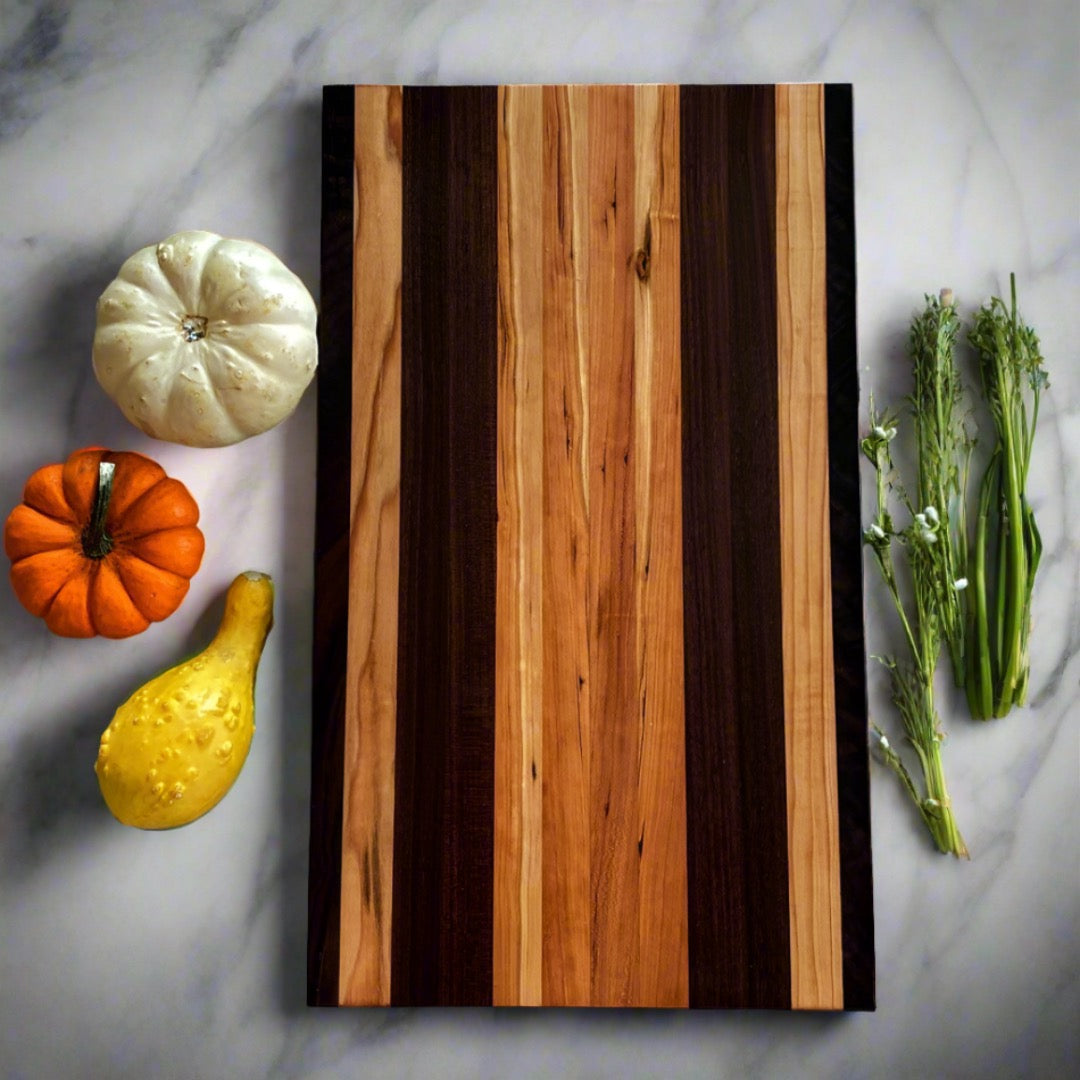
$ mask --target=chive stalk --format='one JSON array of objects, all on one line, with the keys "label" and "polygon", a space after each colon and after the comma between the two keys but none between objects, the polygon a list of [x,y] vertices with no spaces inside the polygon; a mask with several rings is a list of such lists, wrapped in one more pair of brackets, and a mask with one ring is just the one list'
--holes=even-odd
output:
[{"label": "chive stalk", "polygon": [[977,718],[1003,717],[1015,706],[1025,704],[1029,671],[1029,642],[1031,623],[1031,597],[1042,550],[1041,537],[1025,493],[1041,393],[1048,383],[1037,335],[1018,315],[1015,275],[1010,275],[1010,305],[995,296],[976,313],[969,339],[978,356],[983,394],[995,428],[996,444],[982,483],[971,574],[976,584],[970,604],[968,633],[981,639],[983,617],[986,621],[987,648],[977,648],[967,662],[966,687],[970,712]]}]

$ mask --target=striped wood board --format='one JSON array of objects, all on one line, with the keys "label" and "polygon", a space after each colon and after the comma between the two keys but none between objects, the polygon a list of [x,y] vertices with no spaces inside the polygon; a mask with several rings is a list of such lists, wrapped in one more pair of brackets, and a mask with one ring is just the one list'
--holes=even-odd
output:
[{"label": "striped wood board", "polygon": [[874,973],[858,475],[852,119],[850,86],[665,86],[327,87],[324,98],[323,242],[308,989],[313,1005],[530,1005],[833,1009],[873,1009]]}]

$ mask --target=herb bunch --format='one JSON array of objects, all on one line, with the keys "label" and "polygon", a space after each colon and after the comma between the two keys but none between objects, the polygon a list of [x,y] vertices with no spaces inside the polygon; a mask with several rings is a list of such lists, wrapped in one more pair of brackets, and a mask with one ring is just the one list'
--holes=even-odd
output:
[{"label": "herb bunch", "polygon": [[[889,447],[899,428],[895,414],[878,414],[870,401],[871,432],[861,442],[862,452],[875,468],[876,508],[874,519],[864,532],[864,543],[870,548],[903,630],[907,656],[902,659],[892,656],[877,657],[889,673],[892,699],[899,711],[905,736],[915,751],[921,767],[922,785],[918,786],[892,743],[876,724],[871,727],[883,758],[907,790],[940,852],[966,858],[969,853],[957,826],[945,780],[941,752],[945,739],[935,701],[934,679],[946,631],[942,590],[948,571],[948,524],[935,504],[926,503],[917,511],[895,474]],[[894,545],[904,552],[910,575],[912,600],[905,604],[893,555]],[[891,496],[900,502],[912,518],[902,531],[895,528],[890,507]],[[946,587],[955,593],[964,584],[954,579]],[[926,461],[926,476],[933,474],[932,462]]]},{"label": "herb bunch", "polygon": [[[964,857],[968,852],[955,824],[943,774],[940,749],[944,738],[934,699],[934,679],[940,651],[947,646],[956,686],[964,686],[973,718],[1001,717],[1025,702],[1030,664],[1031,597],[1043,545],[1025,492],[1041,395],[1048,382],[1037,336],[1018,316],[1015,277],[1010,275],[1010,306],[995,296],[976,313],[968,339],[978,357],[983,395],[997,435],[979,490],[973,538],[970,543],[966,507],[971,458],[975,443],[955,354],[961,326],[950,289],[925,298],[925,308],[913,319],[909,341],[914,387],[908,400],[913,424],[917,471],[913,500],[895,473],[889,447],[899,427],[896,415],[870,407],[871,430],[860,446],[876,472],[876,513],[864,534],[904,631],[906,658],[879,657],[889,673],[893,701],[899,710],[905,735],[922,764],[922,786],[917,786],[897,750],[877,725],[871,727],[881,754],[909,792],[940,850]],[[911,603],[904,603],[893,557],[894,546],[903,551],[910,579]],[[895,529],[889,501],[899,502],[911,518],[904,530]]]},{"label": "herb bunch", "polygon": [[1011,306],[995,296],[977,312],[969,339],[978,356],[983,394],[994,424],[996,440],[980,489],[971,572],[973,583],[970,600],[966,685],[970,713],[980,719],[1005,716],[1013,706],[1025,704],[1029,672],[1029,645],[1032,593],[1043,544],[1025,493],[1041,393],[1048,383],[1037,334],[1018,317],[1015,275],[1010,275]]},{"label": "herb bunch", "polygon": [[935,609],[942,637],[950,655],[956,686],[965,685],[965,638],[966,620],[962,591],[966,586],[967,551],[966,494],[971,455],[975,442],[962,414],[964,393],[954,351],[961,325],[951,290],[943,289],[938,297],[926,296],[924,310],[913,319],[909,340],[914,386],[909,402],[914,427],[917,467],[917,502],[920,507],[933,508],[941,523],[934,533],[936,545],[928,572],[936,575],[934,591]]}]

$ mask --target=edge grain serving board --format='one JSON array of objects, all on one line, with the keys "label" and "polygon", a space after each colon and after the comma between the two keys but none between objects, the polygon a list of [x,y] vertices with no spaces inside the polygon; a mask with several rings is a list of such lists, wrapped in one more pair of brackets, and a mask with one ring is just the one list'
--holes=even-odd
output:
[{"label": "edge grain serving board", "polygon": [[873,1009],[874,973],[858,471],[852,115],[850,86],[327,87],[324,98],[322,282],[308,991],[312,1005],[548,1005],[811,1009]]}]

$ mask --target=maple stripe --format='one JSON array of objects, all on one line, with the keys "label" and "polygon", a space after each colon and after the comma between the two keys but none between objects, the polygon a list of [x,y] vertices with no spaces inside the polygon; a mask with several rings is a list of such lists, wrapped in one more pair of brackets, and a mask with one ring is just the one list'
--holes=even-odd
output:
[{"label": "maple stripe", "polygon": [[590,1004],[627,1005],[632,999],[638,964],[637,916],[639,891],[636,822],[640,743],[635,645],[638,618],[634,557],[636,534],[634,417],[635,372],[633,291],[634,199],[633,90],[627,86],[589,86],[589,141],[587,161],[588,236],[588,402],[589,554],[587,607],[592,711],[590,718],[590,870],[592,957]]},{"label": "maple stripe", "polygon": [[543,91],[543,277],[544,417],[542,501],[544,516],[543,571],[543,652],[542,935],[543,939],[542,994],[545,1005],[582,1006],[591,1004],[592,937],[591,830],[592,679],[588,615],[590,551],[588,284],[589,268],[587,175],[589,136],[588,87],[545,87]]},{"label": "maple stripe", "polygon": [[787,783],[787,816],[792,1008],[837,1009],[843,1006],[834,688],[829,536],[827,369],[825,302],[825,200],[821,86],[802,85],[776,87],[776,236],[781,565]]},{"label": "maple stripe", "polygon": [[339,998],[343,1004],[382,1005],[390,1003],[390,964],[398,623],[399,504],[401,455],[401,89],[375,86],[355,89],[355,165],[350,530],[349,544],[347,681],[345,710]]},{"label": "maple stripe", "polygon": [[544,509],[542,496],[544,400],[542,196],[543,95],[542,87],[507,87],[498,89],[498,211],[499,351],[497,480],[498,500],[495,690],[495,819],[493,937],[493,1003],[499,1005],[542,1005],[543,673],[543,573]]},{"label": "maple stripe", "polygon": [[634,126],[636,143],[634,290],[635,330],[635,502],[636,506],[635,579],[637,592],[638,720],[642,730],[638,794],[637,842],[639,859],[638,964],[634,1003],[648,1008],[688,1005],[688,911],[686,861],[686,785],[683,675],[683,584],[681,431],[679,89],[673,86],[640,86],[634,88]]}]

